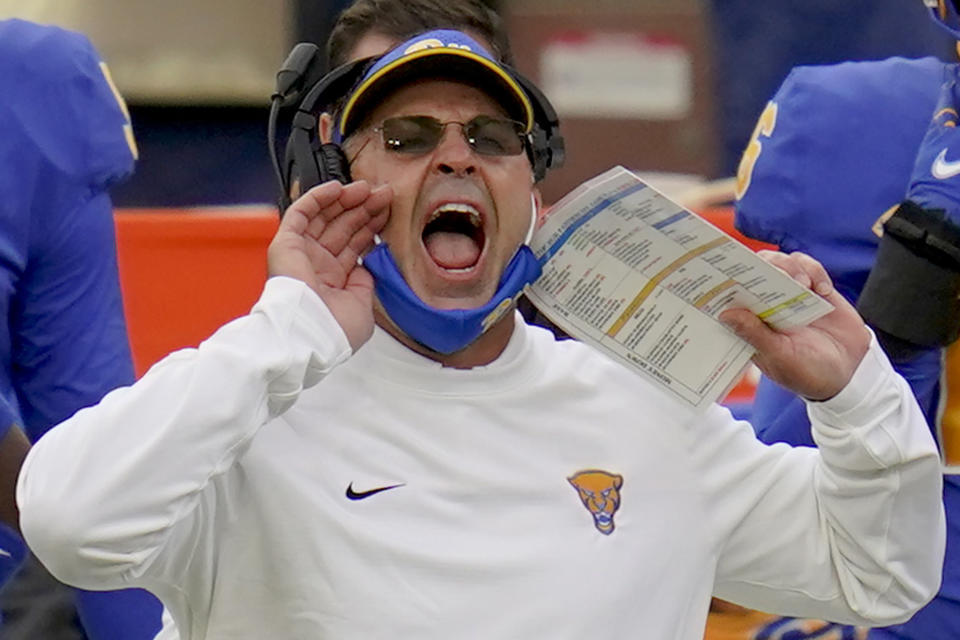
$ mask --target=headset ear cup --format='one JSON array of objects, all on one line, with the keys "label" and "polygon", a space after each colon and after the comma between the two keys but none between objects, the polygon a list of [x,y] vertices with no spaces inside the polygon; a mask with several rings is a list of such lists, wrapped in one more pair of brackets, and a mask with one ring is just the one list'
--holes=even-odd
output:
[{"label": "headset ear cup", "polygon": [[342,149],[339,145],[331,143],[320,144],[316,154],[316,160],[319,170],[321,181],[337,180],[344,184],[348,184],[351,180],[349,164],[345,155]]},{"label": "headset ear cup", "polygon": [[539,182],[543,180],[546,175],[548,169],[551,165],[550,160],[550,152],[547,145],[546,134],[539,126],[535,126],[528,136],[528,156],[530,160],[533,172],[535,182]]},{"label": "headset ear cup", "polygon": [[289,192],[294,183],[298,183],[300,195],[312,187],[330,180],[337,180],[345,184],[351,182],[348,162],[340,146],[332,143],[321,144],[316,133],[316,119],[308,116],[295,120],[286,148],[286,187]]},{"label": "headset ear cup", "polygon": [[562,166],[565,158],[565,145],[560,130],[560,122],[555,110],[546,96],[535,84],[516,70],[508,67],[508,71],[514,79],[523,89],[529,98],[534,109],[535,129],[536,134],[530,140],[530,157],[534,172],[535,179],[542,180],[548,171]]},{"label": "headset ear cup", "polygon": [[310,133],[305,129],[294,127],[291,132],[287,146],[287,188],[291,189],[295,182],[299,186],[298,193],[291,194],[294,198],[316,185],[321,183],[321,174],[313,151]]},{"label": "headset ear cup", "polygon": [[549,138],[548,146],[549,161],[547,166],[551,169],[556,169],[564,165],[565,157],[565,144],[564,139],[558,130],[554,130],[552,134]]}]

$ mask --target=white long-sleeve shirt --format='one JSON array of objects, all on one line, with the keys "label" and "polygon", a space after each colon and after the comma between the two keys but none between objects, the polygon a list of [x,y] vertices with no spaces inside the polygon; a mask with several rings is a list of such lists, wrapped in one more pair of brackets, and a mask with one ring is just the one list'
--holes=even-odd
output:
[{"label": "white long-sleeve shirt", "polygon": [[[711,594],[762,610],[865,624],[901,621],[936,593],[945,542],[936,447],[909,391],[874,343],[847,387],[833,399],[809,406],[819,450],[759,444],[748,424],[736,422],[719,406],[701,414],[686,409],[620,365],[577,342],[555,342],[548,332],[519,323],[504,354],[490,365],[470,370],[449,369],[412,352],[380,331],[353,356],[343,333],[318,297],[297,280],[274,278],[251,314],[228,324],[198,348],[171,354],[132,387],[118,390],[47,434],[29,453],[18,486],[23,531],[37,555],[60,580],[89,589],[143,586],[159,596],[177,621],[182,639],[577,638],[587,637],[700,640]],[[610,525],[587,507],[603,504],[603,493],[619,503]],[[577,488],[596,494],[592,504]]]}]

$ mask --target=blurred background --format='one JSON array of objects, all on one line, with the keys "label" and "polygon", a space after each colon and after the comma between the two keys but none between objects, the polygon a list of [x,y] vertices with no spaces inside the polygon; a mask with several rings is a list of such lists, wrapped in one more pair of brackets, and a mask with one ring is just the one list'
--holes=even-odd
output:
[{"label": "blurred background", "polygon": [[[537,81],[560,113],[568,146],[567,166],[549,177],[544,187],[547,202],[555,201],[576,184],[617,163],[644,173],[655,172],[666,189],[733,175],[740,154],[765,103],[793,65],[879,58],[895,55],[956,58],[953,42],[930,22],[919,0],[490,0],[507,21],[519,69]],[[0,0],[0,17],[19,17],[78,30],[88,35],[112,69],[115,80],[128,101],[141,155],[135,177],[113,193],[117,207],[183,207],[274,202],[275,190],[265,145],[267,106],[275,71],[295,41],[324,42],[333,20],[347,0],[167,0],[161,3],[132,0]]]},{"label": "blurred background", "polygon": [[[267,150],[266,124],[275,73],[296,41],[325,42],[332,23],[349,0],[0,0],[0,18],[17,17],[70,28],[87,34],[109,65],[118,87],[128,101],[140,156],[133,178],[113,189],[119,265],[125,312],[137,375],[172,350],[197,344],[223,323],[248,311],[266,279],[265,249],[277,226],[276,189]],[[895,55],[957,59],[955,43],[931,21],[919,0],[488,0],[504,16],[519,69],[537,82],[558,110],[567,144],[567,165],[549,175],[542,187],[546,204],[555,202],[573,187],[616,164],[623,165],[741,240],[732,225],[729,182],[760,112],[793,65],[883,58]],[[755,382],[748,373],[727,398],[732,404],[749,406]],[[870,113],[850,113],[850,118],[870,118]]]}]

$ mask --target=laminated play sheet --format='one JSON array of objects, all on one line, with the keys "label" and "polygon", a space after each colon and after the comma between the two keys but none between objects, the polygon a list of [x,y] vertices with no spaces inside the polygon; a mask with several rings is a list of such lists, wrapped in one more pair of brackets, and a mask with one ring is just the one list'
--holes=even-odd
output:
[{"label": "laminated play sheet", "polygon": [[541,312],[570,335],[597,348],[636,371],[693,407],[701,409],[720,399],[738,377],[754,352],[751,347],[716,320],[719,312],[731,307],[747,307],[772,327],[783,329],[807,324],[831,311],[833,306],[705,220],[665,197],[623,167],[615,167],[578,187],[554,206],[530,243],[543,267],[543,274],[526,292]]}]

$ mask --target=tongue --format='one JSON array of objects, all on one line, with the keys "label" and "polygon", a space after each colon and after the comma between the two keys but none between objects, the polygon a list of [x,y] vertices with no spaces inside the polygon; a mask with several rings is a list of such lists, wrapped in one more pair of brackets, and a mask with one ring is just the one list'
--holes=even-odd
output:
[{"label": "tongue", "polygon": [[479,260],[480,248],[472,238],[460,233],[438,231],[430,234],[425,240],[427,251],[436,264],[445,269],[463,269],[474,265]]}]

